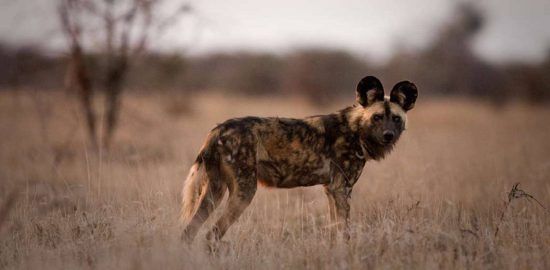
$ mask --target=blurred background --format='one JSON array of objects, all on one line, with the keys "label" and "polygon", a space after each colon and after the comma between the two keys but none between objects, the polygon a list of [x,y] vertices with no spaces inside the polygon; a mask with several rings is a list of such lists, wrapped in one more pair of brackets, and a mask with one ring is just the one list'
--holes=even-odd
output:
[{"label": "blurred background", "polygon": [[[103,143],[108,145],[117,125],[121,103],[125,92],[166,92],[183,94],[190,97],[198,93],[218,93],[249,96],[288,96],[306,99],[316,106],[353,98],[355,83],[366,74],[379,76],[389,90],[399,80],[412,80],[420,87],[422,99],[444,97],[473,99],[499,106],[518,101],[542,105],[550,100],[550,35],[548,12],[550,3],[544,0],[514,1],[435,1],[419,0],[394,3],[379,0],[367,1],[318,1],[313,5],[308,1],[240,1],[108,0],[86,1],[81,0],[27,1],[4,0],[0,5],[0,91],[18,91],[23,89],[39,91],[65,90],[67,94],[79,97],[92,142],[98,144],[96,119],[93,102],[94,96],[106,94]],[[187,107],[185,102],[174,107],[175,112],[185,112]]]},{"label": "blurred background", "polygon": [[[3,0],[0,9],[0,87],[3,91],[20,89],[37,88],[44,91],[68,87],[69,70],[79,57],[92,91],[108,91],[109,84],[119,84],[124,91],[173,91],[190,93],[209,91],[246,95],[300,95],[320,104],[342,97],[352,97],[355,84],[362,75],[371,74],[379,76],[388,88],[401,79],[413,80],[420,86],[423,98],[446,96],[470,97],[499,103],[515,100],[540,103],[550,100],[550,33],[548,13],[550,3],[544,0],[512,1],[435,1],[419,0],[396,3],[378,0],[368,1],[317,1],[314,5],[307,1],[193,1],[155,0],[87,1],[68,0],[50,1],[25,1]],[[81,56],[73,54],[75,45],[80,47]]]}]

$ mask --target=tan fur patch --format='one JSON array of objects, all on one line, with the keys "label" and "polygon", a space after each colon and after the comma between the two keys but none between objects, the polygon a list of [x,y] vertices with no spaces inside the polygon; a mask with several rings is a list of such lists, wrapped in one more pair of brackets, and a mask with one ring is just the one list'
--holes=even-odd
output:
[{"label": "tan fur patch", "polygon": [[259,161],[265,160],[269,160],[269,156],[267,152],[267,151],[261,141],[262,140],[258,138],[257,140],[256,153],[256,160]]},{"label": "tan fur patch", "polygon": [[402,108],[401,106],[395,103],[391,102],[390,103],[390,109],[393,115],[394,114],[400,116],[404,124],[406,130],[407,126],[407,117],[406,113]]},{"label": "tan fur patch", "polygon": [[310,117],[304,119],[305,122],[316,129],[321,133],[325,133],[325,129],[321,118],[317,117]]},{"label": "tan fur patch", "polygon": [[[371,116],[376,113],[384,113],[384,103],[383,101],[379,101],[365,108],[361,106],[356,106],[353,110],[350,115],[350,122],[356,122],[359,120],[364,123],[361,124],[367,124],[368,121],[370,121]],[[358,127],[352,126],[351,125],[352,130],[356,131],[354,130]]]}]

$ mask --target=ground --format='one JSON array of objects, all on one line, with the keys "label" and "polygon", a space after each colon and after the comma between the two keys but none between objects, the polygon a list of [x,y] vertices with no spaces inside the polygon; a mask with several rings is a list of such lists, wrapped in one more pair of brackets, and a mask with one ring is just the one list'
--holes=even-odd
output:
[{"label": "ground", "polygon": [[95,153],[86,146],[86,137],[75,97],[59,92],[42,93],[30,90],[0,92],[0,205],[13,194],[15,201],[8,214],[0,217],[0,268],[63,269],[80,268],[105,269],[221,269],[297,269],[341,268],[346,269],[382,268],[393,269],[475,268],[480,269],[550,269],[550,212],[524,197],[515,199],[506,207],[507,195],[514,183],[520,182],[519,188],[533,196],[546,207],[550,207],[550,109],[520,103],[498,106],[467,100],[430,100],[420,97],[416,106],[409,114],[409,125],[392,153],[384,161],[368,163],[352,194],[352,238],[349,244],[339,242],[333,245],[329,242],[328,205],[321,187],[284,190],[261,188],[251,205],[223,239],[228,242],[218,255],[208,255],[201,243],[204,229],[194,245],[188,247],[179,241],[178,212],[183,181],[208,131],[226,118],[249,115],[298,117],[335,111],[349,104],[342,102],[325,107],[315,107],[301,99],[277,97],[252,98],[207,94],[190,97],[174,93],[130,93],[125,96],[121,121],[112,150]]}]

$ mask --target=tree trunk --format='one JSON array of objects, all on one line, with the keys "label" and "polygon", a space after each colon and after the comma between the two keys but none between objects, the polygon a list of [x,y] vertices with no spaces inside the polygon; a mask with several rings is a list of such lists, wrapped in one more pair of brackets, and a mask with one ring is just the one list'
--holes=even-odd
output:
[{"label": "tree trunk", "polygon": [[107,68],[107,72],[105,84],[106,98],[105,127],[103,141],[104,147],[109,148],[111,142],[115,131],[118,124],[118,120],[120,112],[121,102],[121,96],[123,88],[124,79],[128,69],[127,58],[126,56],[118,56],[114,58],[113,63]]},{"label": "tree trunk", "polygon": [[96,128],[96,117],[93,108],[93,90],[91,81],[88,70],[84,62],[84,58],[80,45],[74,44],[71,49],[70,61],[67,72],[68,72],[68,87],[75,86],[77,89],[83,113],[86,119],[86,123],[90,142],[95,151],[98,149],[98,144]]}]

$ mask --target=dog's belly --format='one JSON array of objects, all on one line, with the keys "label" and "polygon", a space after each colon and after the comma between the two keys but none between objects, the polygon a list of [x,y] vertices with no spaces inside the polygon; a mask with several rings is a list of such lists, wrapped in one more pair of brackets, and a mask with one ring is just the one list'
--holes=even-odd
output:
[{"label": "dog's belly", "polygon": [[284,161],[260,160],[257,166],[257,177],[259,182],[264,185],[269,187],[290,188],[304,186],[310,186],[320,184],[326,184],[330,182],[330,160],[326,159],[320,158],[318,162],[302,164],[294,164]]}]

